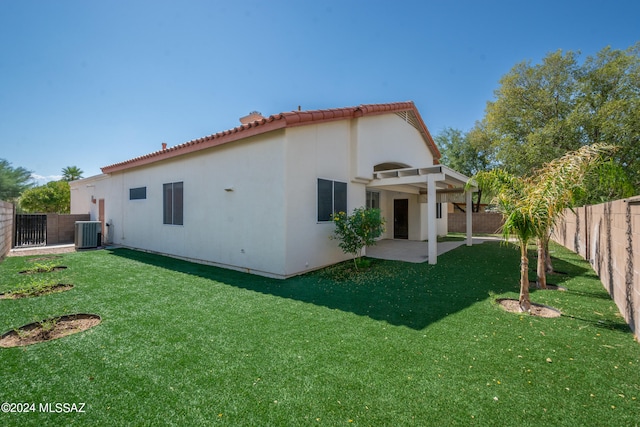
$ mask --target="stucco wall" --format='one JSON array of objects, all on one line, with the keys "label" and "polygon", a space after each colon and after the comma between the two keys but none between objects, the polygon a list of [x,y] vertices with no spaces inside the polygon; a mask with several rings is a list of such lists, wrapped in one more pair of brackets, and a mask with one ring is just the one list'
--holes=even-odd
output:
[{"label": "stucco wall", "polygon": [[640,197],[637,198],[584,207],[565,211],[562,221],[558,224],[552,237],[555,241],[572,250],[588,260],[629,324],[637,336],[640,329]]},{"label": "stucco wall", "polygon": [[[375,165],[386,163],[395,163],[405,165],[409,167],[425,167],[433,165],[433,157],[421,133],[409,123],[394,113],[389,115],[365,117],[358,119],[353,127],[355,130],[352,136],[352,148],[351,153],[356,153],[356,160],[352,162],[353,166],[352,173],[353,177],[372,179]],[[393,199],[408,199],[409,206],[408,215],[409,240],[417,240],[422,241],[428,239],[427,218],[427,203],[422,203],[419,194],[381,190],[381,211],[386,220],[386,230],[383,238],[393,238],[394,232],[394,220]],[[447,220],[446,216],[437,221],[437,234],[442,235],[446,234]]]},{"label": "stucco wall", "polygon": [[352,144],[352,152],[357,152],[353,169],[353,177],[373,178],[374,166],[380,164],[388,162],[402,163],[411,167],[423,167],[433,165],[433,157],[422,136],[418,130],[395,114],[389,114],[380,116],[364,117],[356,120],[351,138]]},{"label": "stucco wall", "polygon": [[[380,237],[384,239],[394,239],[394,200],[399,199],[407,199],[409,204],[408,221],[409,234],[408,239],[410,240],[423,241],[428,240],[428,213],[427,215],[428,204],[423,202],[424,197],[416,194],[406,193],[395,191],[382,190],[378,188],[374,190],[380,192],[381,213],[386,221],[384,234]],[[447,221],[445,204],[443,204],[443,218],[437,219],[437,225],[436,230],[437,234],[441,236],[447,234]]]},{"label": "stucco wall", "polygon": [[107,188],[111,187],[110,179],[109,175],[102,174],[70,182],[71,201],[70,206],[70,214],[89,214],[92,220],[98,220],[98,211],[97,198],[104,197]]},{"label": "stucco wall", "polygon": [[0,260],[9,253],[12,245],[14,217],[15,213],[13,204],[4,201],[0,201]]},{"label": "stucco wall", "polygon": [[[103,180],[100,176],[73,184],[72,199],[78,197],[87,200],[105,198],[105,218],[114,244],[166,254],[192,260],[271,275],[284,275],[284,171],[284,158],[282,130],[265,135],[146,166],[115,173]],[[184,225],[163,225],[163,183],[184,182]],[[72,209],[90,210],[92,220],[97,219],[97,203],[72,203]],[[129,188],[147,187],[147,198],[142,200],[129,200]]]},{"label": "stucco wall", "polygon": [[[393,162],[414,166],[429,166],[433,164],[433,158],[420,133],[395,114],[386,115],[286,129],[286,188],[287,254],[287,275],[326,266],[349,258],[338,248],[338,242],[330,239],[334,228],[332,222],[317,222],[317,178],[344,182],[348,184],[348,211],[366,204],[366,180],[373,178],[374,166],[382,163]],[[386,220],[385,238],[393,238],[393,199],[409,199],[409,240],[426,240],[426,226],[422,223],[426,217],[425,204],[419,203],[419,195],[375,189],[382,195],[380,200],[382,215]],[[438,230],[446,234],[446,217],[438,222]]]},{"label": "stucco wall", "polygon": [[317,222],[317,178],[347,183],[347,209],[350,211],[365,204],[365,195],[364,185],[352,182],[350,174],[350,150],[349,141],[352,129],[348,120],[317,125],[286,129],[286,172],[285,185],[286,203],[285,216],[287,225],[286,238],[286,269],[287,275],[314,269],[348,259],[338,247],[338,242],[329,238],[335,228],[332,222]]},{"label": "stucco wall", "polygon": [[[380,163],[395,162],[418,166],[432,165],[432,156],[421,134],[412,126],[394,114],[389,115],[320,123],[282,129],[164,161],[71,183],[72,191],[72,213],[90,213],[92,221],[97,219],[97,200],[104,199],[105,216],[112,243],[277,277],[286,277],[349,259],[338,247],[338,242],[330,239],[334,226],[331,222],[317,222],[317,178],[347,182],[348,211],[366,204],[366,184],[373,176],[374,166]],[[171,182],[184,182],[184,226],[162,225],[162,184]],[[410,199],[410,239],[421,240],[421,205],[416,194],[403,193],[402,197]],[[395,196],[382,190],[383,214],[391,225],[393,210],[385,209]],[[143,200],[129,200],[129,188],[147,187],[147,198]]]}]

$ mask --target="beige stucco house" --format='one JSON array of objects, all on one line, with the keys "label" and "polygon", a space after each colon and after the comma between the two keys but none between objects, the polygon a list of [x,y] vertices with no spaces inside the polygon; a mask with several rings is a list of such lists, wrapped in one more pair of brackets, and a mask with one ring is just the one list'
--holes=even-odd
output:
[{"label": "beige stucco house", "polygon": [[236,128],[167,148],[139,157],[103,167],[103,174],[71,182],[71,213],[90,213],[91,219],[103,221],[103,240],[113,244],[278,278],[285,278],[348,259],[330,237],[334,226],[330,219],[332,212],[364,206],[380,208],[387,224],[384,238],[429,241],[429,262],[436,263],[436,235],[447,233],[446,202],[460,197],[470,203],[470,193],[465,198],[461,190],[468,178],[437,163],[440,154],[414,103],[405,102],[311,111],[292,111],[266,117],[254,113],[240,120],[242,124]]}]

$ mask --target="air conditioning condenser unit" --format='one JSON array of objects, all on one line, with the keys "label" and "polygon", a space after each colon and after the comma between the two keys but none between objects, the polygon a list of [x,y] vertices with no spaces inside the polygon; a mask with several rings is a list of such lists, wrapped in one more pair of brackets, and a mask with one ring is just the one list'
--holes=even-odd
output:
[{"label": "air conditioning condenser unit", "polygon": [[75,221],[75,249],[96,248],[101,245],[101,221]]}]

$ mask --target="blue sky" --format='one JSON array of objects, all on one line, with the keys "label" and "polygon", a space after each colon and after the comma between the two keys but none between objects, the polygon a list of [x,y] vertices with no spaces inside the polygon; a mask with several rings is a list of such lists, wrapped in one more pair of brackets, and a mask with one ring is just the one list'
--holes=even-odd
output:
[{"label": "blue sky", "polygon": [[454,1],[301,0],[177,1],[1,0],[0,11],[0,157],[32,171],[41,184],[58,177],[63,166],[80,166],[86,177],[99,174],[101,167],[161,149],[162,141],[171,146],[240,125],[238,118],[256,110],[266,115],[297,109],[335,108],[370,103],[414,101],[433,136],[449,126],[467,131],[483,116],[486,102],[492,99],[500,78],[521,61],[539,62],[547,53],[559,50],[581,51],[581,60],[607,46],[624,50],[640,40],[640,4],[637,0],[581,1]]}]

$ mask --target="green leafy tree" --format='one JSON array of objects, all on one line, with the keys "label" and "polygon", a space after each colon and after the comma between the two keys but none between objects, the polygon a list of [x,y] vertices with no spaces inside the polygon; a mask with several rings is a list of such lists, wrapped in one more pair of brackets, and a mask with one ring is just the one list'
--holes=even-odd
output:
[{"label": "green leafy tree", "polygon": [[581,206],[588,204],[597,204],[629,197],[640,194],[640,186],[634,183],[634,174],[613,159],[610,159],[595,166],[588,171],[585,177],[583,187],[576,191],[576,197],[575,206]]},{"label": "green leafy tree", "polygon": [[33,213],[37,212],[44,213],[70,213],[70,188],[68,182],[64,181],[52,181],[44,185],[32,188],[25,191],[20,198],[20,206],[24,211]]},{"label": "green leafy tree", "polygon": [[77,180],[83,178],[82,176],[83,172],[82,170],[75,166],[69,166],[62,169],[62,171],[63,176],[62,180],[67,182]]},{"label": "green leafy tree", "polygon": [[595,203],[640,194],[640,43],[624,51],[605,48],[596,55],[587,57],[581,65],[578,61],[576,53],[559,51],[548,54],[540,64],[533,65],[528,62],[518,64],[500,80],[500,86],[495,92],[496,100],[487,104],[485,120],[487,133],[495,146],[497,159],[505,170],[518,176],[531,175],[546,163],[586,145],[599,144],[615,145],[619,147],[609,164],[603,164],[582,182],[585,187],[582,199],[576,199],[581,203]]},{"label": "green leafy tree", "polygon": [[474,154],[467,140],[466,134],[460,130],[448,127],[435,136],[434,140],[441,153],[440,163],[450,167],[462,173],[466,173],[473,168],[475,160]]},{"label": "green leafy tree", "polygon": [[528,62],[519,63],[500,80],[500,87],[495,92],[496,100],[487,104],[487,124],[496,144],[497,156],[504,169],[519,176],[523,176],[570,150],[579,148],[580,142],[576,130],[567,124],[567,118],[575,107],[575,96],[578,67],[576,56],[573,52],[557,51],[546,56],[540,64],[532,65]]},{"label": "green leafy tree", "polygon": [[571,125],[580,130],[583,144],[603,143],[619,147],[610,163],[602,165],[586,184],[590,191],[591,200],[584,201],[592,203],[627,197],[640,193],[640,42],[625,51],[612,49],[608,47],[600,51],[596,56],[587,58],[581,69],[578,84],[576,108],[570,117]]},{"label": "green leafy tree", "polygon": [[[439,148],[442,155],[440,162],[445,165],[468,176],[472,176],[481,171],[490,169],[495,166],[494,151],[484,122],[477,122],[474,127],[470,132],[466,133],[454,128],[447,128],[435,137],[435,141]],[[474,194],[476,202],[473,210],[478,213],[482,196],[482,189],[481,188]]]},{"label": "green leafy tree", "polygon": [[351,216],[344,212],[339,212],[333,215],[332,219],[335,225],[334,235],[330,237],[340,241],[339,246],[344,253],[352,255],[357,269],[358,265],[356,259],[362,256],[362,249],[366,246],[374,246],[377,238],[381,236],[384,231],[384,218],[382,218],[379,209],[369,209],[362,207],[354,209]]},{"label": "green leafy tree", "polygon": [[7,160],[0,159],[0,200],[11,201],[19,197],[22,192],[32,186],[31,172],[21,167],[14,168]]}]

